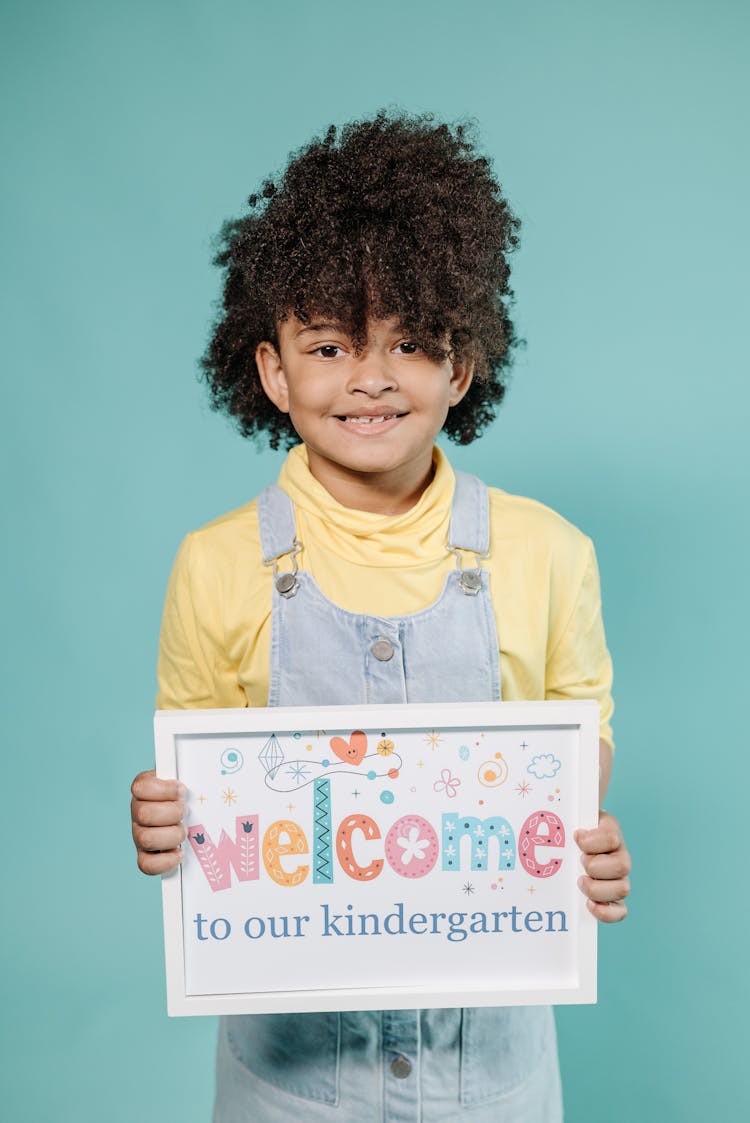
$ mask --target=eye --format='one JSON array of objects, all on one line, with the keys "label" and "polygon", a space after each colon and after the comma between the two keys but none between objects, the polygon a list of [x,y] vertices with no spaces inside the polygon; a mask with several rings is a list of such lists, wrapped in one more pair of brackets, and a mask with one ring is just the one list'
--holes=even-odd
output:
[{"label": "eye", "polygon": [[326,344],[316,347],[311,353],[319,356],[324,359],[334,359],[343,353],[342,348],[331,344]]},{"label": "eye", "polygon": [[401,353],[407,355],[419,354],[422,350],[421,346],[414,340],[404,340],[397,345],[397,349],[400,349]]}]

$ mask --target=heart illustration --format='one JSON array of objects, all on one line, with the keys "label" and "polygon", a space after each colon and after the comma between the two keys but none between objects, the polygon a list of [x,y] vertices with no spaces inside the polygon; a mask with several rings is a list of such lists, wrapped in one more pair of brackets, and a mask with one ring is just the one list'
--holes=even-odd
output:
[{"label": "heart illustration", "polygon": [[346,763],[357,765],[365,758],[367,743],[367,736],[362,730],[356,730],[352,733],[349,741],[337,736],[331,738],[330,743],[331,749],[339,759]]}]

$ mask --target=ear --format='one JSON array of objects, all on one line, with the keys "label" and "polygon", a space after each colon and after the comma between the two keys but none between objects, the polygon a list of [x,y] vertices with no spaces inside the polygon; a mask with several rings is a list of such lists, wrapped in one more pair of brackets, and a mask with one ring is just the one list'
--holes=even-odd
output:
[{"label": "ear", "polygon": [[464,360],[452,362],[452,372],[450,380],[449,403],[451,407],[458,404],[466,394],[472,382],[474,371],[474,363],[473,359],[468,358]]},{"label": "ear", "polygon": [[275,346],[269,341],[263,341],[258,345],[255,355],[256,364],[260,380],[265,393],[274,405],[283,413],[289,413],[289,396],[287,383],[280,355]]}]

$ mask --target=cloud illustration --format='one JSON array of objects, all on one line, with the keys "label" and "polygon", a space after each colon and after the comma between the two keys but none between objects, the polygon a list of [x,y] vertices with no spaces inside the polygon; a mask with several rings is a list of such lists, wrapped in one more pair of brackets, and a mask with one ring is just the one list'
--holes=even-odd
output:
[{"label": "cloud illustration", "polygon": [[561,762],[551,754],[543,754],[535,756],[527,767],[527,771],[538,779],[553,778],[557,773],[561,767]]}]

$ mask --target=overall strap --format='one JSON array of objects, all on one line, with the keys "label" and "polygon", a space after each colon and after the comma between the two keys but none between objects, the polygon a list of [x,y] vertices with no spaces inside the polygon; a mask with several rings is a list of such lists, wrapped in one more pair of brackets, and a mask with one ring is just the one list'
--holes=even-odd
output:
[{"label": "overall strap", "polygon": [[450,551],[460,550],[474,553],[478,557],[487,556],[489,549],[489,495],[486,485],[478,478],[470,474],[455,470],[455,489],[447,545]]},{"label": "overall strap", "polygon": [[[452,550],[463,550],[481,556],[486,555],[489,549],[489,495],[485,484],[474,475],[455,470],[455,488],[450,521],[447,547]],[[272,484],[265,488],[258,497],[258,516],[264,565],[271,564],[274,560],[294,551],[296,544],[296,533],[293,501],[278,485]]]},{"label": "overall strap", "polygon": [[282,556],[294,553],[297,548],[293,500],[278,485],[272,484],[265,488],[258,497],[258,517],[264,565],[269,565]]}]

